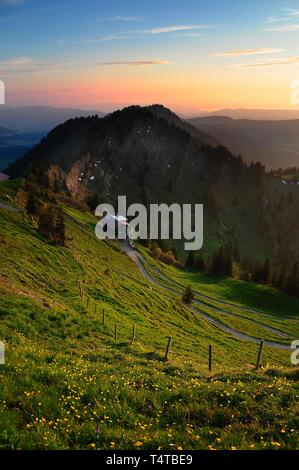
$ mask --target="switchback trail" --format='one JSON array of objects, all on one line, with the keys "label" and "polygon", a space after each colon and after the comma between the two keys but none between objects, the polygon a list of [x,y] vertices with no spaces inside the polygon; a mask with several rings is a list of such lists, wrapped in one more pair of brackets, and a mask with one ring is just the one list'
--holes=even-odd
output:
[{"label": "switchback trail", "polygon": [[[143,256],[135,250],[128,244],[122,244],[122,248],[134,262],[144,277],[151,283],[166,291],[174,293],[177,295],[181,295],[181,291],[173,287],[166,286],[159,282],[149,274],[149,269],[145,269],[146,262]],[[243,340],[259,344],[262,339],[241,332],[224,324],[207,313],[194,306],[191,307],[194,312],[198,314],[206,320],[223,331]],[[264,340],[264,344],[271,347],[284,350],[290,350],[290,346],[279,343],[275,341],[268,340]],[[274,331],[281,334],[283,332],[257,322],[259,324],[273,332]],[[194,303],[201,305],[208,305],[196,299]],[[223,309],[212,306],[214,310],[223,313]]]}]

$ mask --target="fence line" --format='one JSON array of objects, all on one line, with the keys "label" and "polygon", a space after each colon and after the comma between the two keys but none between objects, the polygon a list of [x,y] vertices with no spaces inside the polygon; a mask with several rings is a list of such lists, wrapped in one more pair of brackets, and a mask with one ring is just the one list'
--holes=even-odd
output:
[{"label": "fence line", "polygon": [[[262,354],[264,346],[264,340],[261,339],[259,347],[255,369],[258,371],[260,369],[261,365]],[[164,356],[164,360],[168,361],[170,353],[172,352],[170,348],[172,343],[172,336],[166,336],[167,342]],[[210,343],[208,346],[208,369],[211,374],[212,371],[213,348]],[[82,281],[78,278],[77,282],[77,286],[79,289],[79,294],[82,302],[84,297],[84,292],[82,288]],[[136,337],[136,326],[134,323],[132,326],[132,335],[131,340],[129,344],[133,345],[135,341]],[[114,341],[117,341],[119,332],[117,322],[114,325]],[[106,312],[103,307],[102,316],[102,326],[105,326],[106,320]],[[86,293],[86,306],[88,311],[90,298]],[[95,302],[94,311],[94,318],[96,317],[97,311],[97,305]]]}]

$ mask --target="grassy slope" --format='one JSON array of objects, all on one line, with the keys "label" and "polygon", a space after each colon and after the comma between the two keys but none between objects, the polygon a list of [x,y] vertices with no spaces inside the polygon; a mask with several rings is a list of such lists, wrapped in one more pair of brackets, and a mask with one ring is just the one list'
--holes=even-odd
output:
[{"label": "grassy slope", "polygon": [[[0,337],[6,344],[6,364],[0,368],[0,448],[182,448],[298,448],[298,438],[294,430],[296,423],[296,371],[281,368],[289,365],[289,353],[266,348],[262,363],[271,365],[258,374],[251,369],[256,357],[256,345],[242,342],[220,331],[195,315],[175,299],[171,299],[158,288],[149,286],[131,261],[114,246],[95,239],[93,217],[66,207],[68,248],[51,246],[40,236],[25,215],[0,209]],[[214,346],[214,373],[211,381],[207,373],[207,347],[212,342]],[[174,339],[170,361],[166,363],[161,360],[169,333]],[[83,281],[85,297],[82,303],[77,286],[78,277]],[[135,345],[129,345],[133,323],[138,327]],[[113,340],[114,323],[118,323],[119,339]],[[101,323],[103,307],[106,312],[106,325]],[[87,293],[90,297],[89,310],[85,307]],[[94,305],[98,311],[94,317]]]},{"label": "grassy slope", "polygon": [[270,314],[278,318],[288,317],[299,318],[298,312],[299,310],[299,300],[283,293],[276,289],[267,286],[235,279],[212,276],[203,273],[191,272],[186,272],[164,264],[153,259],[150,255],[147,250],[140,246],[141,251],[151,264],[163,272],[169,277],[185,286],[190,284],[196,292],[213,297],[213,298],[229,302],[246,307],[246,308],[256,310],[262,313]]}]

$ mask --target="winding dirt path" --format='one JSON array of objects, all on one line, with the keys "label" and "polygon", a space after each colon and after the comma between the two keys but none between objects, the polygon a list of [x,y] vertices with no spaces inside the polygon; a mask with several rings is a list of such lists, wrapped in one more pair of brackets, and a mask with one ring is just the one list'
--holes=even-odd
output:
[{"label": "winding dirt path", "polygon": [[22,212],[22,210],[18,208],[14,207],[9,204],[8,204],[1,202],[0,203],[0,209],[9,210],[7,211],[14,212]]},{"label": "winding dirt path", "polygon": [[[269,318],[273,318],[271,315],[260,312],[244,307],[224,301],[219,300],[201,293],[197,291],[193,290],[197,297],[194,300],[194,302],[200,305],[207,306],[213,310],[213,311],[234,317],[237,317],[242,319],[253,323],[260,326],[269,331],[281,337],[286,338],[290,338],[290,334],[268,325],[258,320],[246,317],[240,314],[225,309],[222,305],[226,306],[230,306],[238,309],[245,312],[256,314],[264,315]],[[146,262],[147,265],[150,270],[155,272],[159,277],[174,286],[184,289],[184,285],[172,279],[151,265],[150,263]],[[219,308],[213,304],[209,303],[209,299],[210,300],[217,304],[220,304]],[[293,318],[285,317],[283,318],[286,319],[294,320]]]},{"label": "winding dirt path", "polygon": [[[173,287],[169,287],[164,285],[151,276],[145,266],[147,263],[142,255],[135,250],[128,244],[122,244],[122,248],[134,262],[144,277],[151,283],[166,291],[174,293],[181,296],[181,292]],[[191,309],[209,322],[223,331],[243,340],[259,344],[261,339],[251,335],[243,333],[235,329],[224,324],[220,321],[214,318],[208,314],[201,311],[198,307],[192,306]],[[284,350],[291,350],[290,346],[279,343],[275,341],[265,340],[264,344],[271,347]],[[263,324],[259,322],[255,322],[254,320],[249,320],[277,334],[284,335],[285,333]],[[223,313],[223,309],[218,308],[214,306],[211,306],[215,312]],[[196,299],[193,302],[199,305],[206,305],[208,304]],[[235,314],[225,311],[229,314],[235,316]],[[239,316],[243,318],[245,317]]]}]

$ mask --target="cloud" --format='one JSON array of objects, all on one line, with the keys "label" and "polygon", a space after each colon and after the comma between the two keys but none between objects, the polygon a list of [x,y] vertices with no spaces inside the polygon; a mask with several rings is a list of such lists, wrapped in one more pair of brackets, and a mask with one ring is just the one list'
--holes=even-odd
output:
[{"label": "cloud", "polygon": [[160,34],[182,31],[188,31],[193,30],[204,29],[208,27],[204,25],[173,25],[175,26],[159,27],[158,27],[150,29],[142,30],[141,33]]},{"label": "cloud", "polygon": [[297,10],[288,8],[286,10],[288,18],[289,17],[299,17],[299,10]]},{"label": "cloud", "polygon": [[202,33],[196,32],[189,32],[184,33],[179,33],[174,36],[176,37],[198,37],[202,36]]},{"label": "cloud", "polygon": [[229,57],[250,56],[264,54],[268,54],[279,53],[284,51],[284,49],[272,48],[259,48],[257,49],[238,50],[234,50],[225,52],[221,52],[214,54],[213,53],[213,57],[225,58]]},{"label": "cloud", "polygon": [[157,59],[153,59],[151,60],[144,60],[124,61],[120,61],[102,62],[97,64],[97,65],[104,66],[125,66],[140,67],[159,65],[173,65],[173,62],[166,60]]},{"label": "cloud", "polygon": [[70,67],[73,63],[63,62],[59,63],[43,62],[37,60],[29,57],[17,57],[4,61],[0,61],[0,75],[4,76],[9,76],[22,73],[46,73],[59,71],[64,70]]},{"label": "cloud", "polygon": [[239,67],[254,68],[272,67],[290,65],[295,65],[299,64],[299,56],[293,56],[295,57],[283,58],[285,59],[267,61],[260,63],[243,64]]},{"label": "cloud", "polygon": [[[292,23],[294,20],[299,19],[299,10],[294,9],[290,8],[286,8],[285,10],[284,8],[284,13],[282,17],[271,16],[265,19],[265,23],[269,25],[273,25],[278,24],[278,26],[270,26],[266,28],[266,31],[280,32],[284,32],[297,31],[299,28],[299,24],[296,24]],[[283,24],[279,25],[279,23],[286,23],[288,24]]]},{"label": "cloud", "polygon": [[275,32],[289,32],[298,31],[299,29],[299,24],[295,24],[289,23],[291,24],[285,24],[277,26],[266,28],[266,31]]},{"label": "cloud", "polygon": [[130,16],[120,15],[116,15],[116,16],[109,18],[112,21],[116,21],[131,22],[140,21],[141,19],[140,17],[136,16]]},{"label": "cloud", "polygon": [[148,29],[136,30],[131,30],[113,34],[89,39],[81,41],[79,43],[92,44],[104,41],[110,41],[119,40],[135,36],[136,35],[152,35],[167,34],[175,32],[185,32],[197,30],[206,29],[210,27],[206,25],[171,25],[173,26],[160,27],[156,27]]},{"label": "cloud", "polygon": [[124,39],[131,37],[127,34],[121,33],[117,34],[115,34],[103,36],[100,38],[96,38],[84,41],[82,42],[87,43],[97,43],[103,41],[112,41]]}]

